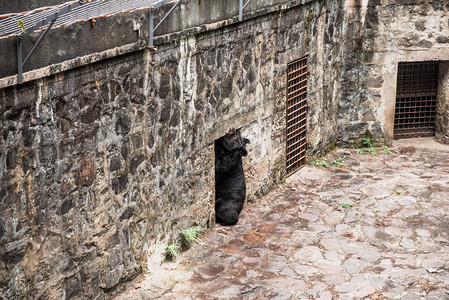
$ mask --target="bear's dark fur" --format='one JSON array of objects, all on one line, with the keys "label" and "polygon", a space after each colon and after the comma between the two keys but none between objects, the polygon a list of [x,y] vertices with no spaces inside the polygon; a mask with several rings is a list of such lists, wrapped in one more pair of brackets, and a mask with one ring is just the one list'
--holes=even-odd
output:
[{"label": "bear's dark fur", "polygon": [[242,157],[247,155],[246,145],[250,142],[247,138],[242,138],[237,130],[231,128],[227,134],[215,141],[215,176],[216,198],[215,207],[216,221],[223,225],[233,225],[237,223],[239,215],[243,207],[246,194],[246,186],[242,163]]}]

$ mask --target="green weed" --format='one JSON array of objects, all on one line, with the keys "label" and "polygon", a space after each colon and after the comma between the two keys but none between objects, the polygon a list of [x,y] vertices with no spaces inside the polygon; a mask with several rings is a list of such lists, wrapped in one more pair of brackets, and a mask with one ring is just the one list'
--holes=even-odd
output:
[{"label": "green weed", "polygon": [[336,161],[332,161],[332,163],[334,166],[343,167],[350,167],[346,164],[344,164],[340,162]]},{"label": "green weed", "polygon": [[349,165],[342,163],[346,158],[346,156],[342,156],[344,157],[341,157],[333,161],[332,160],[332,164],[335,166],[342,167],[349,167]]},{"label": "green weed", "polygon": [[368,138],[363,138],[362,137],[361,142],[364,147],[371,147],[373,141],[371,140],[373,139],[366,137]]},{"label": "green weed", "polygon": [[341,162],[345,160],[346,158],[346,156],[344,156],[339,158],[335,161]]},{"label": "green weed", "polygon": [[393,154],[391,152],[386,145],[383,145],[382,148],[387,154]]},{"label": "green weed", "polygon": [[324,161],[312,161],[311,164],[312,166],[319,167],[323,167],[327,168],[328,166],[328,164]]},{"label": "green weed", "polygon": [[347,209],[352,207],[354,205],[347,203],[343,203],[342,202],[341,207]]},{"label": "green weed", "polygon": [[189,244],[198,242],[198,241],[200,237],[205,231],[204,229],[198,226],[197,226],[182,230],[182,235],[186,242]]},{"label": "green weed", "polygon": [[396,194],[398,194],[398,195],[403,193],[403,191],[401,191],[397,188],[399,187],[395,187],[394,189]]},{"label": "green weed", "polygon": [[172,260],[176,258],[179,254],[180,246],[178,243],[174,243],[169,245],[166,247],[165,255],[166,253],[166,259],[168,260]]}]

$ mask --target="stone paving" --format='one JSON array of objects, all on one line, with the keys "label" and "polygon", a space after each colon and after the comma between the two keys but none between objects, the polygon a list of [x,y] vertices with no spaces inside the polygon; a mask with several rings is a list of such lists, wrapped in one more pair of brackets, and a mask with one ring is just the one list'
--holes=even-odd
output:
[{"label": "stone paving", "polygon": [[[201,240],[174,262],[163,264],[116,299],[120,300],[141,299],[449,299],[449,146],[442,145],[430,139],[402,140],[391,149],[391,155],[381,148],[376,149],[376,156],[368,151],[364,153],[340,148],[322,159],[330,165],[326,167],[306,166],[269,194],[255,203],[247,203],[236,226],[228,227],[217,225],[206,233]],[[346,165],[334,166],[333,162]]]}]

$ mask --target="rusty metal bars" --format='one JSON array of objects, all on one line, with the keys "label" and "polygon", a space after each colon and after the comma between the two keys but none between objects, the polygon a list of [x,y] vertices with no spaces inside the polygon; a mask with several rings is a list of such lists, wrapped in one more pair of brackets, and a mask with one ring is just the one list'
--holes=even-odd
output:
[{"label": "rusty metal bars", "polygon": [[288,64],[287,69],[286,116],[287,127],[286,134],[287,147],[286,152],[286,166],[287,176],[291,175],[299,169],[305,164],[307,145],[306,135],[307,131],[307,113],[309,109],[307,102],[307,86],[308,76],[307,55],[301,58]]},{"label": "rusty metal bars", "polygon": [[393,139],[434,136],[435,132],[436,107],[438,83],[438,76],[439,62],[404,62],[398,64],[398,71],[394,128]]}]

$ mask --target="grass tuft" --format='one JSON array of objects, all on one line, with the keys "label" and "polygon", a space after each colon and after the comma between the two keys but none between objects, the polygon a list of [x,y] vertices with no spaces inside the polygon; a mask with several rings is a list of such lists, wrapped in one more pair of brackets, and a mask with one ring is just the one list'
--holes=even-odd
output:
[{"label": "grass tuft", "polygon": [[361,143],[363,147],[371,147],[371,146],[373,142],[373,140],[372,139],[367,137],[368,138],[363,138],[361,139]]},{"label": "grass tuft", "polygon": [[165,255],[166,253],[166,259],[168,260],[172,260],[176,258],[179,254],[180,246],[178,243],[174,243],[169,245],[166,247]]},{"label": "grass tuft", "polygon": [[202,228],[198,226],[196,226],[186,229],[185,228],[182,232],[182,235],[186,242],[189,244],[198,242],[199,239],[202,234],[204,234],[205,230]]}]

